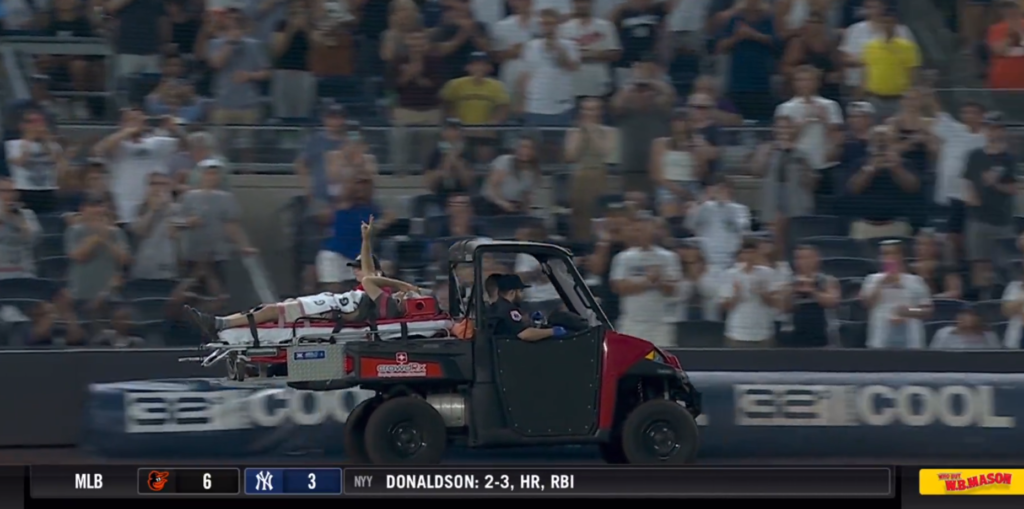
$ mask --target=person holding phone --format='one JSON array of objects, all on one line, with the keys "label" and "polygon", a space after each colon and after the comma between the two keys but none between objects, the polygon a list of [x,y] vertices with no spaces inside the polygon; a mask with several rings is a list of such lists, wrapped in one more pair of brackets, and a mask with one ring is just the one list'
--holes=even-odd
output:
[{"label": "person holding phone", "polygon": [[905,237],[911,234],[911,227],[905,219],[912,211],[924,205],[920,191],[921,185],[921,173],[905,164],[897,148],[895,132],[890,126],[877,126],[872,129],[868,144],[868,155],[866,161],[853,170],[846,180],[845,191],[855,206],[853,210],[857,212],[850,231],[850,236],[858,240],[887,237]]},{"label": "person holding phone", "polygon": [[861,289],[860,298],[869,312],[867,348],[887,348],[920,349],[925,347],[927,343],[923,321],[930,317],[932,312],[931,293],[927,284],[922,278],[907,271],[904,256],[904,246],[899,240],[888,240],[881,243],[881,256],[882,272],[870,275],[865,279]]}]

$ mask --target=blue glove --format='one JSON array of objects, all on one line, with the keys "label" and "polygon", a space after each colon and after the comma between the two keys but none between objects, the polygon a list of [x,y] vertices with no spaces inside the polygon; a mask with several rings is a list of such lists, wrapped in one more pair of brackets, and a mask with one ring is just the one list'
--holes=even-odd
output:
[{"label": "blue glove", "polygon": [[566,329],[562,327],[558,326],[552,328],[553,333],[553,337],[560,337],[566,335],[567,333]]}]

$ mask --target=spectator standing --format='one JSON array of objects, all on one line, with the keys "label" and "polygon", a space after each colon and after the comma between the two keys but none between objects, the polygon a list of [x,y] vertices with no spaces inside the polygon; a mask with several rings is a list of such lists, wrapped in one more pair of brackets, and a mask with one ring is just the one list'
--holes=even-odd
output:
[{"label": "spectator standing", "polygon": [[559,27],[559,37],[574,42],[580,53],[581,66],[574,74],[573,83],[574,94],[577,100],[588,97],[608,97],[615,88],[610,63],[617,62],[623,53],[615,25],[608,21],[594,16],[594,0],[573,0],[573,17]]},{"label": "spectator standing", "polygon": [[651,0],[624,0],[610,16],[611,21],[615,24],[622,47],[622,56],[616,63],[616,85],[621,86],[633,79],[632,72],[633,66],[650,55],[658,55],[658,46],[664,34],[667,18],[676,4],[677,0],[669,0],[658,2]]},{"label": "spectator standing", "polygon": [[687,118],[686,111],[678,111],[674,114],[671,126],[672,130],[671,136],[655,139],[652,145],[652,152],[650,157],[651,173],[650,177],[657,187],[656,198],[659,214],[666,218],[679,218],[684,216],[684,211],[688,204],[697,199],[702,192],[702,183],[707,174],[708,162],[698,152]]},{"label": "spectator standing", "polygon": [[[447,82],[441,91],[441,96],[446,105],[446,111],[450,118],[457,118],[466,126],[500,125],[506,121],[509,112],[510,98],[502,82],[489,76],[491,67],[487,54],[483,52],[477,52],[472,55],[466,70],[467,75]],[[500,132],[488,129],[471,129],[466,134],[469,149],[477,162],[488,161],[494,158],[500,139]]]},{"label": "spectator standing", "polygon": [[[424,29],[422,17],[418,6],[414,0],[396,0],[389,3],[388,7],[389,11],[387,28],[380,36],[380,59],[386,64],[390,64],[405,54],[406,50],[405,40],[407,35]],[[370,22],[364,13],[363,22]]]},{"label": "spectator standing", "polygon": [[600,199],[607,191],[607,165],[615,160],[618,148],[618,132],[613,128],[603,124],[603,105],[600,99],[588,98],[581,101],[578,126],[569,129],[566,134],[564,159],[566,163],[574,165],[569,200],[572,215],[570,228],[572,240],[578,242],[589,242],[592,238],[592,221],[598,214],[597,206]]},{"label": "spectator standing", "polygon": [[530,213],[534,189],[540,187],[542,178],[538,153],[536,145],[532,139],[524,137],[518,140],[514,153],[500,156],[492,162],[490,172],[484,185],[483,196],[487,204],[481,215],[493,215],[510,214],[525,215]]},{"label": "spectator standing", "polygon": [[521,76],[528,70],[524,60],[523,49],[526,43],[533,39],[536,29],[536,24],[532,14],[532,0],[510,0],[511,14],[491,26],[492,46],[497,62],[500,66],[499,77],[506,87],[515,103],[522,104],[524,91],[521,87],[522,83]]},{"label": "spectator standing", "polygon": [[159,54],[161,42],[161,20],[165,14],[165,2],[158,0],[107,0],[104,5],[104,12],[115,19],[118,24],[114,43],[117,55],[115,63],[117,76],[123,77],[143,73],[155,73],[159,71]]},{"label": "spectator standing", "polygon": [[[1006,348],[1016,350],[1021,349],[1021,341],[1024,334],[1024,281],[1019,273],[1013,282],[1007,284],[1001,297],[1002,305],[1001,305],[1003,317],[1007,319],[1008,323],[1003,341]],[[1018,248],[1024,244],[1024,236],[1018,236]]]},{"label": "spectator standing", "polygon": [[310,37],[309,69],[318,80],[317,96],[348,104],[361,103],[367,99],[363,87],[363,83],[356,77],[356,51],[355,32],[359,20],[348,9],[347,5],[340,2],[323,1],[313,3],[311,10],[316,21]]},{"label": "spectator standing", "polygon": [[706,260],[713,270],[724,271],[733,266],[744,236],[750,229],[750,209],[742,204],[734,201],[732,182],[722,175],[713,178],[707,190],[706,199],[690,209],[687,214],[687,227],[698,238]]},{"label": "spectator standing", "polygon": [[725,324],[725,345],[732,348],[762,348],[775,346],[774,319],[776,315],[777,289],[773,287],[774,270],[758,263],[758,245],[755,239],[745,239],[742,244],[737,261],[737,265],[728,269],[722,278],[720,299],[723,307],[728,311]]},{"label": "spectator standing", "polygon": [[67,117],[66,113],[57,108],[49,89],[51,81],[50,76],[43,74],[37,74],[30,77],[29,97],[24,99],[17,99],[4,105],[3,118],[3,141],[17,139],[22,135],[21,126],[27,113],[32,112],[38,112],[43,115],[52,133],[58,132],[57,117]]},{"label": "spectator standing", "polygon": [[371,216],[381,217],[380,210],[373,200],[373,178],[364,174],[355,174],[349,183],[342,188],[342,193],[335,198],[330,209],[325,211],[325,222],[330,225],[330,231],[324,241],[316,258],[316,269],[318,281],[327,291],[340,292],[347,286],[354,287],[356,277],[351,264],[358,256],[362,240],[361,225],[368,222]]},{"label": "spectator standing", "polygon": [[115,200],[110,190],[108,173],[103,160],[96,158],[91,158],[85,167],[77,172],[79,178],[72,182],[62,191],[61,204],[61,211],[67,224],[73,224],[78,221],[82,204],[89,198],[98,199],[106,203],[109,217],[116,218]]},{"label": "spectator standing", "polygon": [[[260,105],[261,95],[258,83],[267,80],[270,76],[268,59],[262,43],[245,35],[242,15],[237,9],[229,12],[226,29],[222,35],[210,41],[207,51],[207,63],[214,71],[214,80],[213,84],[215,104],[211,117],[213,123],[219,125],[235,124],[248,125],[260,124],[261,114]],[[238,142],[247,144],[248,140]]]},{"label": "spectator standing", "polygon": [[864,71],[864,90],[868,99],[873,103],[882,116],[889,117],[897,110],[900,99],[913,85],[916,74],[921,65],[920,51],[915,41],[898,35],[898,24],[895,11],[890,10],[880,19],[883,36],[866,42],[863,48],[861,57]]},{"label": "spectator standing", "polygon": [[811,157],[799,143],[797,136],[799,127],[790,116],[780,115],[775,117],[774,134],[774,141],[763,146],[755,158],[755,175],[761,177],[761,221],[769,226],[776,237],[785,246],[789,237],[788,222],[790,218],[811,214],[814,210],[814,192],[821,176],[814,171],[811,161]]},{"label": "spectator standing", "polygon": [[631,215],[622,203],[612,203],[604,212],[603,217],[593,219],[594,225],[593,229],[597,239],[592,253],[587,257],[586,266],[588,272],[596,276],[600,282],[597,293],[608,318],[613,322],[617,322],[620,312],[620,299],[612,287],[610,279],[611,262],[620,253],[628,248],[627,237]]},{"label": "spectator standing", "polygon": [[217,151],[216,139],[208,131],[194,131],[187,136],[185,144],[185,151],[179,153],[170,164],[170,175],[176,182],[176,196],[192,188],[196,188],[201,186],[202,169],[207,161],[216,160],[220,162],[221,168],[226,172],[220,183],[223,190],[230,190],[230,184],[227,172],[227,160]]},{"label": "spectator standing", "polygon": [[24,113],[20,127],[22,138],[5,141],[5,153],[9,171],[24,206],[38,214],[54,213],[58,207],[58,182],[68,170],[68,164],[62,148],[52,133],[43,114],[39,112],[30,110]]},{"label": "spectator standing", "polygon": [[439,125],[442,119],[439,93],[444,82],[443,61],[431,53],[429,39],[424,31],[410,33],[406,39],[407,54],[396,59],[392,66],[392,71],[396,101],[391,111],[392,126],[390,144],[391,162],[403,170],[405,165],[419,160],[428,153],[435,137],[425,127]]},{"label": "spectator standing", "polygon": [[19,193],[11,179],[7,178],[0,178],[0,279],[23,277],[34,277],[36,273],[34,254],[34,249],[42,230],[35,213],[31,209],[25,208],[19,200]]},{"label": "spectator standing", "polygon": [[344,185],[358,175],[363,175],[375,179],[379,173],[379,169],[376,157],[369,152],[369,147],[361,130],[358,125],[349,124],[345,143],[337,150],[327,154],[327,169],[328,193],[332,196],[339,196],[343,191]]},{"label": "spectator standing", "polygon": [[743,119],[734,113],[727,113],[717,107],[715,96],[707,92],[694,92],[688,98],[686,107],[688,122],[692,135],[695,152],[701,160],[706,161],[706,168],[702,182],[706,184],[711,176],[721,171],[721,164],[722,146],[725,140],[720,126],[741,125]]},{"label": "spectator standing", "polygon": [[[167,55],[173,54],[192,57],[196,52],[195,46],[201,29],[202,22],[194,5],[190,5],[189,0],[171,0],[164,3],[165,15],[161,20],[160,29],[163,53]],[[276,3],[284,0],[271,0]]]},{"label": "spectator standing", "polygon": [[311,135],[302,151],[294,163],[301,184],[306,192],[306,196],[312,199],[324,200],[328,198],[328,191],[325,154],[338,150],[343,144],[346,138],[345,109],[339,104],[331,103],[323,110],[323,128]]},{"label": "spectator standing", "polygon": [[998,240],[1015,235],[1012,221],[1017,193],[1016,158],[1008,152],[1003,114],[993,111],[985,115],[984,124],[985,146],[968,154],[964,176],[965,200],[967,207],[967,222],[965,228],[968,258],[972,265],[981,262],[992,263],[992,255],[998,251]]},{"label": "spectator standing", "polygon": [[[720,312],[718,298],[720,291],[718,286],[720,274],[713,272],[708,265],[698,245],[690,242],[686,241],[677,251],[683,263],[683,282],[682,299],[689,305],[686,307],[695,306],[700,309],[699,319],[710,321],[720,321]],[[686,313],[689,315],[689,308]]]},{"label": "spectator standing", "polygon": [[[727,98],[721,96],[719,81],[716,77],[708,75],[701,75],[694,81],[692,91],[688,100],[691,116],[691,122],[703,131],[704,137],[712,146],[717,146],[717,136],[718,126],[739,126],[743,124],[743,119],[733,103]],[[715,130],[715,136],[709,136],[709,130]]]},{"label": "spectator standing", "polygon": [[308,56],[311,48],[310,31],[312,27],[309,10],[305,0],[291,0],[287,18],[279,22],[271,39],[270,45],[274,63],[271,86],[273,113],[275,117],[304,118],[309,117],[317,96],[316,80],[309,69]]},{"label": "spectator standing", "polygon": [[877,126],[873,129],[868,150],[870,157],[858,168],[849,169],[845,185],[846,191],[855,202],[858,213],[852,225],[850,236],[856,239],[865,239],[900,236],[909,236],[913,231],[905,219],[914,208],[921,205],[914,199],[920,195],[921,175],[905,165],[895,145],[895,134],[889,126]]},{"label": "spectator standing", "polygon": [[167,173],[171,156],[176,152],[180,142],[179,138],[159,135],[147,127],[145,117],[140,110],[127,110],[122,114],[121,129],[100,141],[94,148],[96,155],[108,158],[111,174],[112,190],[117,211],[116,221],[130,223],[134,221],[141,204],[144,203],[147,193],[149,175],[153,173]]},{"label": "spectator standing", "polygon": [[526,70],[520,75],[521,85],[524,95],[522,107],[524,124],[529,128],[546,127],[568,127],[572,122],[572,112],[575,106],[575,96],[573,90],[573,74],[580,66],[579,50],[572,41],[560,38],[558,33],[559,13],[551,9],[546,9],[539,15],[540,36],[524,44],[522,57]]},{"label": "spectator standing", "polygon": [[199,101],[196,95],[194,86],[190,81],[184,78],[184,62],[180,56],[174,55],[165,58],[163,62],[161,80],[155,89],[145,97],[145,107],[147,115],[160,116],[170,116],[181,122],[192,123],[201,121],[205,114],[205,104]]},{"label": "spectator standing", "polygon": [[190,278],[203,282],[207,294],[223,301],[227,295],[227,263],[232,257],[232,244],[237,247],[242,255],[247,256],[256,253],[240,224],[240,210],[236,197],[231,193],[220,189],[222,174],[221,167],[214,161],[204,168],[200,187],[189,191],[181,197],[180,212],[184,229],[182,236],[183,246],[181,254]]},{"label": "spectator standing", "polygon": [[934,236],[928,233],[920,233],[915,237],[914,248],[914,258],[910,265],[910,272],[920,277],[928,286],[933,297],[943,299],[960,299],[964,296],[962,279],[958,271],[947,266],[943,261],[943,254]]},{"label": "spectator standing", "polygon": [[[100,90],[105,79],[103,73],[102,58],[89,56],[51,55],[36,65],[45,66],[56,84],[67,87],[76,92],[87,92]],[[94,30],[94,21],[100,21],[89,15],[86,4],[77,0],[55,0],[53,11],[44,15],[46,19],[44,33],[52,37],[93,37],[98,30]],[[73,116],[80,119],[89,119],[89,113],[84,100],[73,98],[70,110]]]},{"label": "spectator standing", "polygon": [[[810,66],[801,66],[794,74],[794,84],[795,97],[776,107],[775,116],[788,116],[794,123],[795,131],[793,141],[805,158],[808,165],[815,174],[815,185],[810,190],[824,201],[828,200],[834,192],[832,188],[833,177],[832,173],[835,163],[831,158],[833,147],[842,141],[843,117],[841,108],[836,101],[823,97],[818,94],[822,76],[817,68]],[[830,209],[819,213],[831,213]]]},{"label": "spectator standing", "polygon": [[432,31],[435,52],[443,59],[442,79],[449,80],[461,76],[469,63],[473,53],[490,51],[490,43],[487,32],[487,27],[474,19],[469,0],[448,0],[446,7],[442,24]]},{"label": "spectator standing", "polygon": [[841,299],[840,285],[836,279],[820,271],[820,255],[813,246],[801,245],[795,249],[795,266],[796,272],[785,285],[786,308],[791,314],[792,331],[782,336],[783,340],[781,346],[811,348],[830,346],[838,343],[833,336],[836,332],[833,311]]},{"label": "spectator standing", "polygon": [[613,289],[621,299],[622,312],[617,327],[622,333],[645,339],[661,347],[669,347],[677,345],[673,324],[679,321],[680,317],[666,316],[666,312],[680,296],[679,290],[682,279],[680,259],[675,253],[654,244],[654,218],[642,216],[633,222],[634,238],[633,246],[620,253],[612,260],[609,278]]},{"label": "spectator standing", "polygon": [[930,348],[944,350],[973,350],[996,349],[1002,348],[1001,342],[994,333],[990,331],[987,325],[970,304],[965,303],[957,314],[955,325],[945,327],[939,330],[931,340]]},{"label": "spectator standing", "polygon": [[136,243],[136,261],[132,266],[130,272],[132,278],[141,279],[175,279],[178,274],[178,256],[177,229],[180,224],[180,205],[173,201],[171,180],[164,174],[155,173],[149,175],[149,188],[146,200],[142,205],[135,220],[131,225],[131,231]]},{"label": "spectator standing", "polygon": [[995,89],[1024,89],[1024,17],[1021,12],[1021,7],[1017,1],[1002,2],[1003,21],[995,24],[988,29],[987,38],[988,48],[991,54],[991,62],[988,73],[988,87]]},{"label": "spectator standing", "polygon": [[783,72],[791,81],[791,86],[796,89],[797,73],[806,65],[818,71],[821,82],[820,96],[836,102],[841,97],[842,69],[842,57],[839,51],[838,42],[825,24],[825,20],[819,12],[809,13],[805,26],[787,42],[782,60]]},{"label": "spectator standing", "polygon": [[867,348],[908,348],[917,349],[924,348],[927,342],[923,321],[930,316],[932,309],[931,294],[927,285],[920,277],[907,272],[904,261],[903,245],[898,241],[884,241],[881,247],[881,259],[884,272],[868,275],[863,284],[860,295],[869,312]]},{"label": "spectator standing", "polygon": [[78,310],[95,319],[108,311],[107,307],[123,283],[123,270],[131,263],[131,254],[128,240],[124,231],[113,224],[108,212],[108,203],[100,197],[91,196],[86,198],[82,205],[80,221],[68,227],[64,234],[65,251],[70,261],[68,276],[68,291]]},{"label": "spectator standing", "polygon": [[475,175],[468,157],[465,140],[463,136],[461,123],[456,119],[448,119],[442,127],[441,139],[430,155],[424,168],[424,179],[428,188],[437,198],[437,204],[443,204],[447,202],[447,196],[452,193],[467,193],[474,189]]},{"label": "spectator standing", "polygon": [[[919,89],[911,89],[901,98],[899,111],[887,122],[894,129],[897,139],[897,149],[907,167],[923,177],[919,197],[915,197],[915,202],[928,203],[928,193],[932,190],[934,178],[933,168],[931,162],[940,149],[940,142],[929,128],[931,121],[921,99],[921,95]],[[908,212],[909,219],[915,230],[927,226],[930,216],[928,207],[921,207]]]},{"label": "spectator standing", "polygon": [[729,20],[717,45],[717,53],[730,55],[731,61],[729,68],[729,96],[745,119],[751,120],[766,121],[770,119],[776,103],[773,96],[770,80],[774,73],[776,40],[773,16],[763,0],[743,0],[742,8]]},{"label": "spectator standing", "polygon": [[[549,316],[561,308],[562,304],[561,298],[548,276],[543,273],[540,262],[532,255],[525,253],[520,253],[515,256],[514,272],[530,287],[524,290],[524,311],[529,313],[540,312],[545,316]],[[516,235],[517,240],[529,242],[547,242],[547,233],[542,225],[534,225],[529,227],[521,228]]]},{"label": "spectator standing", "polygon": [[634,65],[632,80],[619,88],[612,100],[611,105],[612,112],[615,116],[615,124],[621,135],[621,161],[623,165],[622,172],[626,179],[626,189],[648,191],[654,187],[650,179],[650,166],[651,144],[656,138],[668,136],[671,131],[672,106],[675,100],[675,89],[663,79],[663,74],[653,59],[653,55],[648,55],[644,61]]},{"label": "spectator standing", "polygon": [[[886,38],[886,31],[885,24],[896,20],[892,18],[886,19],[888,8],[884,0],[864,0],[862,8],[865,19],[850,26],[844,31],[844,39],[840,46],[844,61],[843,66],[845,74],[844,82],[854,97],[863,98],[864,73],[863,68],[865,64],[864,57],[865,48],[870,41]],[[910,30],[905,25],[897,24],[894,29],[894,37],[908,41],[916,42]]]},{"label": "spectator standing", "polygon": [[934,202],[949,216],[945,227],[955,251],[955,257],[959,260],[964,248],[963,236],[966,220],[965,189],[963,176],[968,155],[973,151],[984,146],[987,140],[982,130],[982,124],[985,108],[977,103],[967,103],[959,108],[959,121],[949,114],[941,110],[940,104],[932,91],[923,98],[930,110],[935,112],[934,121],[930,123],[930,130],[941,142],[937,163],[934,194]]}]

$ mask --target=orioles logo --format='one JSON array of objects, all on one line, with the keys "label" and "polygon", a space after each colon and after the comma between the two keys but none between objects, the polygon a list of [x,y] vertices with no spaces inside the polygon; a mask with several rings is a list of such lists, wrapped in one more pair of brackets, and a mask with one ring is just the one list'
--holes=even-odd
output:
[{"label": "orioles logo", "polygon": [[162,491],[169,479],[169,471],[156,471],[154,470],[149,473],[147,484],[150,490],[156,492]]}]

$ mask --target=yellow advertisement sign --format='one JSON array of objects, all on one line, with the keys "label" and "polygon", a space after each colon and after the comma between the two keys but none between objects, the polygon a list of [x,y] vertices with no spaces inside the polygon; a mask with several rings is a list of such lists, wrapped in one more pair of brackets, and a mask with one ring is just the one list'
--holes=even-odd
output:
[{"label": "yellow advertisement sign", "polygon": [[919,473],[919,494],[924,495],[1024,495],[1024,469],[922,469]]}]

